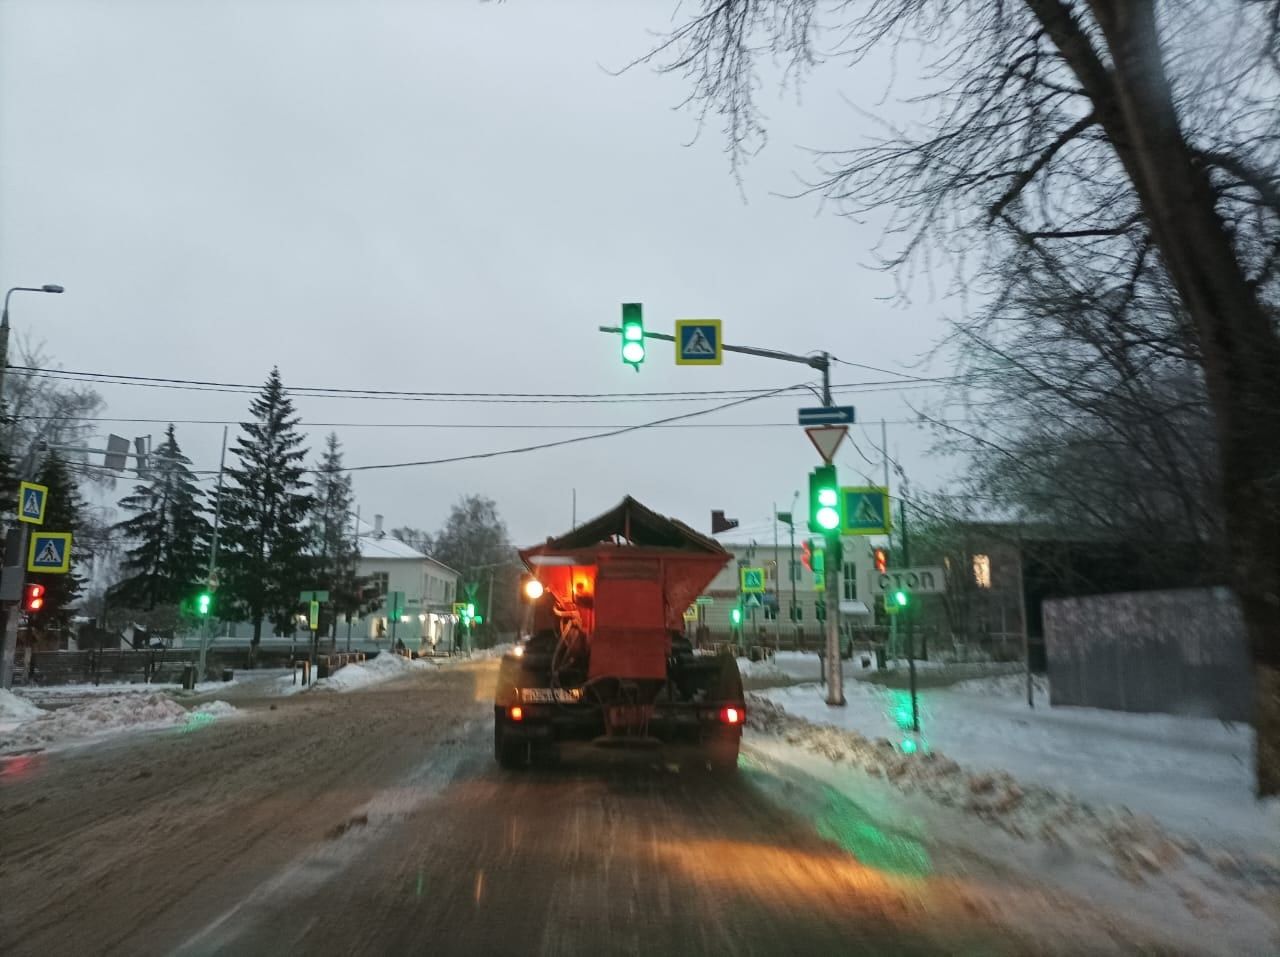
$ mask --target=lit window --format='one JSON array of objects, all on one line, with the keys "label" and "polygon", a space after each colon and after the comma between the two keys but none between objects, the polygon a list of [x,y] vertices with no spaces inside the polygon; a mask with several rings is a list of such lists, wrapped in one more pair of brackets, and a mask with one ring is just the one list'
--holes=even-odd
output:
[{"label": "lit window", "polygon": [[983,554],[973,556],[973,567],[975,584],[980,588],[991,588],[992,586],[990,557]]}]

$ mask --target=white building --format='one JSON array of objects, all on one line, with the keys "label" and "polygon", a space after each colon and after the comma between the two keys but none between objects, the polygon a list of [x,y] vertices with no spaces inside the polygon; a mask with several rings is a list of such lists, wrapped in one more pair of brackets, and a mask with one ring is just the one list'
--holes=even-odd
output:
[{"label": "white building", "polygon": [[[825,606],[826,594],[815,589],[813,570],[804,567],[802,543],[798,539],[793,558],[789,544],[745,544],[721,543],[735,557],[703,591],[704,603],[699,606],[699,620],[689,624],[690,631],[702,624],[709,629],[713,640],[725,640],[731,632],[731,612],[742,603],[744,640],[753,643],[761,639],[772,646],[776,634],[786,647],[797,637],[812,644],[825,632],[825,625],[819,617],[820,606]],[[839,590],[842,633],[874,625],[874,613],[865,596],[858,594],[872,561],[870,546],[861,538],[844,539],[844,559]],[[741,572],[743,568],[764,569],[765,593],[741,592]]]},{"label": "white building", "polygon": [[[458,572],[433,558],[386,534],[379,514],[372,527],[362,524],[360,530],[358,576],[372,578],[383,598],[381,608],[362,619],[357,630],[364,640],[383,645],[391,640],[402,641],[411,650],[452,649],[454,632],[452,609],[457,594]],[[398,593],[404,598],[396,616],[387,598]]]}]

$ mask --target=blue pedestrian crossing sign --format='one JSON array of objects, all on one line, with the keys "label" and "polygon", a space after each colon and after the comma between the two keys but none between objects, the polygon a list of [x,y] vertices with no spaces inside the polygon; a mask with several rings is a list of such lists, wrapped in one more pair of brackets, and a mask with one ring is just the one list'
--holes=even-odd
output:
[{"label": "blue pedestrian crossing sign", "polygon": [[43,485],[25,481],[20,483],[18,506],[18,519],[23,522],[34,524],[43,524],[48,497],[48,488]]},{"label": "blue pedestrian crossing sign", "polygon": [[65,574],[69,572],[72,540],[72,532],[33,532],[30,537],[27,566],[27,571],[52,574]]},{"label": "blue pedestrian crossing sign", "polygon": [[723,345],[721,331],[721,319],[684,319],[675,321],[675,334],[676,346],[675,355],[676,363],[680,365],[721,365],[723,358]]},{"label": "blue pedestrian crossing sign", "polygon": [[841,487],[843,526],[841,530],[844,535],[877,535],[888,534],[891,528],[891,513],[888,490],[881,487]]}]

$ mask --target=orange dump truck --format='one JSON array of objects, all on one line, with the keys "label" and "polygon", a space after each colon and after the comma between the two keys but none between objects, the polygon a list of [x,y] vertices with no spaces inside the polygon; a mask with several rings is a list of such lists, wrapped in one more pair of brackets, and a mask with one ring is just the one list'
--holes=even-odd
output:
[{"label": "orange dump truck", "polygon": [[661,516],[628,497],[619,506],[566,534],[519,553],[529,572],[522,589],[528,606],[526,637],[502,659],[495,699],[494,747],[496,760],[505,768],[557,757],[565,745],[662,750],[664,759],[692,757],[716,771],[736,768],[745,710],[742,682],[733,657],[696,655],[683,631],[683,614],[731,557],[721,545],[676,520]]}]

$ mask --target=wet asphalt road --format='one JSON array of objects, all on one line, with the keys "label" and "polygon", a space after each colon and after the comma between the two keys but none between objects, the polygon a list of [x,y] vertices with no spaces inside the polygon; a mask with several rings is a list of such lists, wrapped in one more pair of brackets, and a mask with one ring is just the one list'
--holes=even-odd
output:
[{"label": "wet asphalt road", "polygon": [[1149,945],[1133,931],[982,862],[882,831],[846,800],[837,823],[817,823],[788,783],[746,760],[743,774],[726,781],[695,769],[571,759],[557,769],[502,773],[492,761],[489,695],[496,664],[477,662],[351,694],[236,701],[242,715],[184,730],[123,738],[85,748],[7,761],[0,770],[0,954],[291,954],[907,954],[1172,953]]}]

